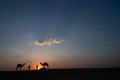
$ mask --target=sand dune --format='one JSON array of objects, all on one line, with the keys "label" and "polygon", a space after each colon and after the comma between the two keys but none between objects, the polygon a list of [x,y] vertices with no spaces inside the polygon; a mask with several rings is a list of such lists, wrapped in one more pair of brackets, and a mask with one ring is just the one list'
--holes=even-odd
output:
[{"label": "sand dune", "polygon": [[105,69],[101,68],[103,69],[87,68],[81,68],[79,69],[53,69],[41,70],[35,71],[37,70],[26,71],[28,70],[24,71],[0,71],[0,78],[3,79],[18,80],[120,80],[120,68],[103,68]]}]

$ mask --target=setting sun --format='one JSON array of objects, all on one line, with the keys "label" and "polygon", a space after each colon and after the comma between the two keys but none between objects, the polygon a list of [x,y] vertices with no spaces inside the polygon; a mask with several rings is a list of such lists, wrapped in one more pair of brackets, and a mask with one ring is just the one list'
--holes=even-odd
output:
[{"label": "setting sun", "polygon": [[38,67],[38,71],[40,68],[42,67]]},{"label": "setting sun", "polygon": [[37,70],[41,69],[43,67],[40,65],[36,65],[34,69]]}]

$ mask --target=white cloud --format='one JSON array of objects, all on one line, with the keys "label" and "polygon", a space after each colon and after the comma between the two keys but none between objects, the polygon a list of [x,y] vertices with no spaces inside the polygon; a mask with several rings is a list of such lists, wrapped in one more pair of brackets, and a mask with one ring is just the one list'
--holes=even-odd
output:
[{"label": "white cloud", "polygon": [[54,38],[52,38],[48,40],[44,40],[34,41],[34,45],[41,46],[51,46],[53,44],[58,44],[62,42],[63,42],[63,40]]}]

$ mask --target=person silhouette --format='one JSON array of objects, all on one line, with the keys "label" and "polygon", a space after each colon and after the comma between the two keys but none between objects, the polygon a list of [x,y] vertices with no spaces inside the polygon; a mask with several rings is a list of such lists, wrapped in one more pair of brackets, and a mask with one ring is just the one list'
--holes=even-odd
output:
[{"label": "person silhouette", "polygon": [[31,66],[29,64],[28,69],[29,71]]},{"label": "person silhouette", "polygon": [[36,70],[38,70],[38,65],[36,65]]}]

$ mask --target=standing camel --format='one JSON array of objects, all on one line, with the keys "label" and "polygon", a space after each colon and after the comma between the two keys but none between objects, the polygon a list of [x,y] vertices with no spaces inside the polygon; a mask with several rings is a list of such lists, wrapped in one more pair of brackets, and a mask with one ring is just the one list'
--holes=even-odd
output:
[{"label": "standing camel", "polygon": [[47,62],[41,63],[40,61],[40,63],[45,69],[45,65],[48,69],[49,67],[49,66]]},{"label": "standing camel", "polygon": [[16,69],[16,71],[19,67],[19,71],[25,64],[26,63],[22,64],[17,64]]}]

